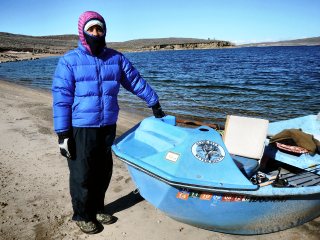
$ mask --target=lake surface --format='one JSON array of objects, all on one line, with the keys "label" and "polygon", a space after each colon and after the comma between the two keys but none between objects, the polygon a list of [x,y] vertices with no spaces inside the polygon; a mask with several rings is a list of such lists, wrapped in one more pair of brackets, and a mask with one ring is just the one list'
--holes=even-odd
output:
[{"label": "lake surface", "polygon": [[[162,107],[166,113],[193,119],[209,122],[222,123],[228,114],[266,118],[272,121],[279,120],[311,114],[317,114],[320,110],[320,46],[303,46],[299,47],[261,47],[239,48],[204,50],[169,51],[131,53],[124,53],[158,93]],[[54,71],[58,60],[57,56],[38,60],[7,63],[0,64],[0,79],[3,79],[28,86],[50,90]],[[122,88],[119,95],[120,107],[150,114],[144,102]]]}]

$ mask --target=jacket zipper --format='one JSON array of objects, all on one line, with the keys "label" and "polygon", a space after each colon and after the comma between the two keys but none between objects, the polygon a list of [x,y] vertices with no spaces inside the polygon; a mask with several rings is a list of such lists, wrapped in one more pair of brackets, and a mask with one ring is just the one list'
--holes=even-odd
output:
[{"label": "jacket zipper", "polygon": [[100,70],[99,60],[95,57],[94,56],[95,61],[97,68],[96,66],[98,76],[99,88],[100,105],[100,120],[99,125],[101,128],[104,118],[104,100],[103,96],[102,81],[101,77]]}]

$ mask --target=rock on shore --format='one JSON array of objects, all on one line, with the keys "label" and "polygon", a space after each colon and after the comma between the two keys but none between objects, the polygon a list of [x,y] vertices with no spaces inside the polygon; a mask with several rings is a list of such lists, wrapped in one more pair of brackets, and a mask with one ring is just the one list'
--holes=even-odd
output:
[{"label": "rock on shore", "polygon": [[35,60],[43,57],[56,56],[55,54],[42,53],[34,54],[30,52],[24,52],[10,51],[6,51],[1,53],[0,54],[0,63],[9,62],[13,62],[27,60]]}]

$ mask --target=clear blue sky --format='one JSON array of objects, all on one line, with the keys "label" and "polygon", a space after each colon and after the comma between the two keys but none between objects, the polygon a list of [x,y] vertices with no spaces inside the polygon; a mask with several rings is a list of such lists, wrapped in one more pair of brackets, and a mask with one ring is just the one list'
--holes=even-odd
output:
[{"label": "clear blue sky", "polygon": [[320,0],[196,0],[192,1],[182,0],[164,0],[160,1],[148,0],[1,0],[0,7],[0,31],[21,34],[37,36],[65,34],[77,34],[77,23],[79,15],[84,11],[89,10],[97,11],[105,17],[108,29],[107,41],[122,41],[145,38],[184,37],[227,40],[237,43],[251,42],[274,41],[310,37],[320,36]]}]

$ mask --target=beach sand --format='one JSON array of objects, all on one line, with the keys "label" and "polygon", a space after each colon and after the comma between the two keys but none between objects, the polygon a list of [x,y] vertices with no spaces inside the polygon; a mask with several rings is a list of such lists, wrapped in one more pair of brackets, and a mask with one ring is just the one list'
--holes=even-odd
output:
[{"label": "beach sand", "polygon": [[[86,235],[81,232],[71,219],[72,214],[68,183],[68,169],[66,160],[60,155],[57,143],[57,138],[52,129],[51,108],[51,93],[43,91],[36,90],[5,82],[0,81],[0,207],[0,239],[118,239],[142,240],[175,239],[269,239],[319,239],[320,233],[320,217],[301,226],[276,233],[256,236],[237,236],[209,231],[190,226],[176,221],[168,217],[133,192],[135,187],[123,163],[114,157],[114,167],[112,180],[106,196],[106,208],[118,218],[117,222],[111,225],[105,225],[103,231],[94,235]],[[117,135],[119,135],[141,120],[142,116],[122,111],[118,122]]]}]

